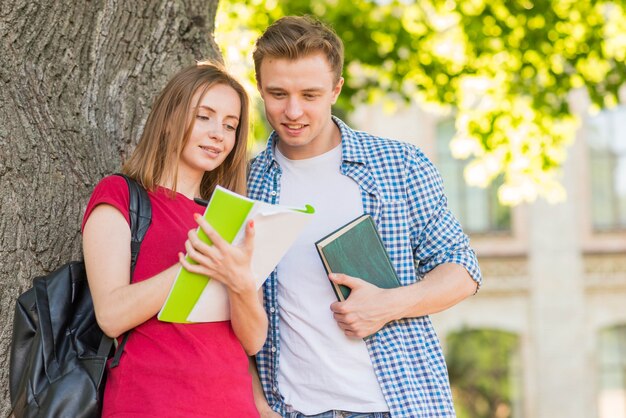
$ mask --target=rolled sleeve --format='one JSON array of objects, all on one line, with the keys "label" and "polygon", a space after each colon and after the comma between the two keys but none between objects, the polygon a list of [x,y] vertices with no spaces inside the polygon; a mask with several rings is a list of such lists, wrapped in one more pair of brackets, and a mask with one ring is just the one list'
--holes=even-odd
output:
[{"label": "rolled sleeve", "polygon": [[443,182],[439,173],[432,163],[419,150],[413,149],[414,155],[409,160],[407,176],[407,194],[409,202],[411,222],[413,226],[412,231],[412,238],[414,258],[417,265],[417,273],[420,278],[439,265],[447,263],[455,263],[464,267],[480,288],[482,281],[482,276],[475,253],[469,245],[469,238],[463,231],[461,225],[448,208],[447,201],[443,188]]}]

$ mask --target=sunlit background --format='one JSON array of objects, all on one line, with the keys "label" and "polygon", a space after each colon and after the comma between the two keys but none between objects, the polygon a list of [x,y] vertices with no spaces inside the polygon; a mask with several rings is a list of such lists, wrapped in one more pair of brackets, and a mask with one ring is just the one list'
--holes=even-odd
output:
[{"label": "sunlit background", "polygon": [[622,1],[367,1],[363,0],[275,1],[248,0],[235,2],[220,1],[215,33],[228,68],[248,83],[249,92],[256,98],[252,153],[257,153],[269,133],[254,85],[251,52],[254,40],[269,23],[286,14],[313,14],[333,26],[346,45],[345,87],[335,113],[357,129],[417,144],[434,161],[443,176],[450,207],[470,235],[486,279],[479,295],[433,318],[446,353],[459,418],[626,418],[626,108],[622,86],[626,78],[626,15]]}]

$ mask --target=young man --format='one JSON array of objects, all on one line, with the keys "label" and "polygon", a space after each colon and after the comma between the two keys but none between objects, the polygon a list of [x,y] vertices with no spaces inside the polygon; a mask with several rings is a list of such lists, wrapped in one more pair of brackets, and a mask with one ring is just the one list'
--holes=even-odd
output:
[{"label": "young man", "polygon": [[[266,282],[264,292],[270,327],[266,344],[256,358],[258,370],[265,397],[258,391],[257,407],[268,417],[270,408],[287,417],[451,417],[455,415],[450,393],[447,371],[441,349],[428,315],[448,308],[476,292],[482,278],[475,256],[459,224],[448,210],[440,176],[429,160],[415,146],[354,131],[330,113],[342,89],[343,44],[334,32],[319,22],[305,17],[284,17],[271,25],[257,41],[254,56],[257,84],[265,105],[266,117],[274,130],[264,151],[252,161],[248,181],[250,197],[272,203],[295,205],[312,204],[316,209],[315,219]],[[365,212],[372,215],[403,285],[395,289],[380,289],[358,278],[336,275],[329,277],[335,282],[349,287],[353,290],[346,302],[338,302],[315,248],[315,241]]]}]

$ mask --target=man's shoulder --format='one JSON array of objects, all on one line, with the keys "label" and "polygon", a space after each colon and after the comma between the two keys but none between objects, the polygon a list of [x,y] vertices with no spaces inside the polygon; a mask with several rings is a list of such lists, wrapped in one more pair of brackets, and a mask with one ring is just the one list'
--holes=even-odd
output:
[{"label": "man's shoulder", "polygon": [[248,162],[252,165],[257,165],[263,162],[267,159],[267,153],[268,153],[267,149],[264,149],[252,157]]},{"label": "man's shoulder", "polygon": [[266,186],[269,180],[267,168],[271,161],[271,155],[267,155],[269,150],[265,149],[248,161],[247,178],[247,188],[249,197],[256,198],[260,198],[259,194]]},{"label": "man's shoulder", "polygon": [[403,141],[395,139],[383,137],[371,134],[367,132],[353,130],[354,137],[368,158],[373,159],[400,159],[405,162],[414,161],[419,161],[426,158],[421,149],[416,145]]},{"label": "man's shoulder", "polygon": [[400,140],[383,137],[359,130],[353,128],[333,115],[333,119],[339,128],[344,142],[344,152],[350,157],[365,160],[387,159],[391,158],[395,159],[402,158],[408,159],[415,158],[421,159],[424,155],[417,146]]},{"label": "man's shoulder", "polygon": [[270,157],[268,154],[268,150],[264,149],[249,160],[248,165],[249,172],[255,171],[260,169],[266,166],[268,162]]}]

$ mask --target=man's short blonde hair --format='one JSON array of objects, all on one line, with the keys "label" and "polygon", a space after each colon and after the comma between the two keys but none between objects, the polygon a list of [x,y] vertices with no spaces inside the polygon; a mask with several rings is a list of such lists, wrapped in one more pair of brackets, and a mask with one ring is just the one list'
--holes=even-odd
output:
[{"label": "man's short blonde hair", "polygon": [[271,24],[256,42],[253,57],[255,68],[256,80],[260,85],[260,69],[263,59],[267,57],[294,60],[319,52],[323,53],[331,67],[334,75],[334,83],[338,82],[342,75],[344,56],[344,47],[342,41],[332,29],[313,17],[307,16],[286,16]]}]

